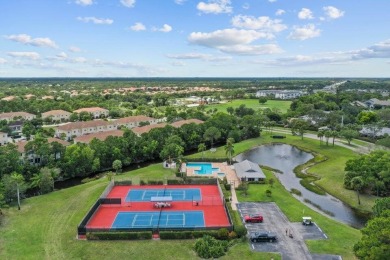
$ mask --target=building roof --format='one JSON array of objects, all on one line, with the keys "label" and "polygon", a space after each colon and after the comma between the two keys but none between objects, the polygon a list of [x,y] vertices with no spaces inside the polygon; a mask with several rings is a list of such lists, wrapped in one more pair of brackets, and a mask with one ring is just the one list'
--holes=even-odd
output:
[{"label": "building roof", "polygon": [[114,123],[113,122],[109,122],[102,120],[95,120],[91,121],[74,122],[66,124],[57,127],[58,130],[67,131],[69,131],[75,129],[81,129],[91,127],[95,127],[113,125],[114,127]]},{"label": "building roof", "polygon": [[17,97],[15,96],[8,96],[3,98],[0,100],[7,101],[11,101],[15,99]]},{"label": "building roof", "polygon": [[43,96],[40,98],[44,100],[47,99],[52,99],[53,101],[54,97],[55,96]]},{"label": "building roof", "polygon": [[259,165],[248,160],[244,160],[244,161],[237,163],[234,164],[235,172],[236,170],[237,177],[242,178],[266,178],[265,175],[259,166]]},{"label": "building roof", "polygon": [[89,113],[98,112],[108,112],[108,110],[103,108],[97,107],[90,107],[88,108],[81,108],[77,110],[72,111],[75,113],[87,112]]},{"label": "building roof", "polygon": [[124,124],[136,122],[141,122],[155,120],[154,118],[148,117],[143,115],[140,115],[136,116],[132,116],[121,118],[115,121],[116,124]]},{"label": "building roof", "polygon": [[[16,142],[18,152],[21,153],[25,152],[25,147],[29,141],[21,141],[17,143]],[[56,138],[48,138],[48,143],[58,142],[59,143],[65,146],[69,146],[70,144],[69,142]]]},{"label": "building roof", "polygon": [[4,120],[3,119],[18,117],[34,116],[36,115],[25,112],[9,112],[7,113],[1,113],[0,116],[0,120]]},{"label": "building roof", "polygon": [[46,117],[58,115],[65,114],[71,115],[71,113],[67,111],[63,110],[52,110],[50,111],[49,111],[42,113],[42,117]]},{"label": "building roof", "polygon": [[110,136],[121,137],[123,136],[124,132],[120,130],[111,130],[113,131],[108,131],[90,134],[81,136],[74,138],[74,142],[77,143],[89,143],[95,138],[96,138],[102,141],[106,140],[106,138]]},{"label": "building roof", "polygon": [[376,98],[373,98],[368,101],[368,102],[374,105],[379,106],[390,106],[390,101],[388,100],[380,100]]},{"label": "building roof", "polygon": [[168,124],[164,123],[160,123],[160,124],[147,125],[145,126],[132,128],[131,130],[136,134],[139,135],[143,135],[141,134],[146,133],[148,132],[152,129],[157,128],[162,128],[166,126]]},{"label": "building roof", "polygon": [[171,124],[174,127],[178,128],[186,124],[192,124],[190,123],[200,124],[204,123],[204,121],[197,119],[189,119],[187,120],[183,120],[177,121]]}]

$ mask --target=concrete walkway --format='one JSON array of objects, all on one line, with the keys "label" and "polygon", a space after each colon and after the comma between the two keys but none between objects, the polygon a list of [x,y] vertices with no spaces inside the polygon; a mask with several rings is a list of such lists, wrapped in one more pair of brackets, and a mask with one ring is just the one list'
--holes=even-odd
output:
[{"label": "concrete walkway", "polygon": [[233,185],[231,187],[231,203],[232,209],[236,211],[237,209],[238,200],[237,198],[235,189]]}]

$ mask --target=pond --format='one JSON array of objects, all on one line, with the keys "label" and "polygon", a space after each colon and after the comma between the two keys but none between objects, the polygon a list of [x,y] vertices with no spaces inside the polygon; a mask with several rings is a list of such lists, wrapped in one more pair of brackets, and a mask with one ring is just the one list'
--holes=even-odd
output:
[{"label": "pond", "polygon": [[[264,145],[250,150],[237,156],[236,161],[240,162],[247,159],[247,160],[279,170],[284,173],[276,173],[276,175],[284,187],[289,191],[293,188],[301,191],[302,195],[298,196],[294,195],[299,200],[320,213],[325,213],[340,221],[355,227],[360,228],[364,226],[365,220],[359,216],[347,205],[343,203],[336,198],[328,194],[324,195],[319,195],[308,190],[300,184],[300,178],[297,178],[293,170],[297,166],[303,164],[314,157],[312,154],[303,151],[293,146],[284,144],[274,144],[270,145]],[[312,205],[318,205],[316,207]]]}]

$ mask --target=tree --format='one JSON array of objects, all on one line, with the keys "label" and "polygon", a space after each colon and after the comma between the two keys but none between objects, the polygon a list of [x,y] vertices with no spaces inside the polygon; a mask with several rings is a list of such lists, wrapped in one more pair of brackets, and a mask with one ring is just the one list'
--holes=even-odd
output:
[{"label": "tree", "polygon": [[233,115],[234,111],[234,108],[232,107],[227,107],[227,109],[226,109],[229,114],[229,115]]},{"label": "tree", "polygon": [[172,158],[179,158],[183,155],[184,151],[184,148],[181,146],[175,143],[172,143],[165,145],[163,149],[160,154],[160,158],[163,159],[163,160],[168,158],[168,162],[170,163],[172,162]]},{"label": "tree", "polygon": [[340,136],[341,136],[346,139],[349,145],[350,145],[351,141],[358,136],[358,132],[356,130],[350,129],[345,129],[340,132]]},{"label": "tree", "polygon": [[53,191],[54,187],[54,179],[56,179],[59,175],[60,169],[56,168],[54,168],[42,167],[39,174],[34,174],[33,176],[30,180],[30,187],[33,188],[37,187],[43,195],[50,192]]},{"label": "tree", "polygon": [[204,152],[206,149],[206,145],[204,143],[200,143],[198,146],[198,152],[201,152],[202,154],[202,161],[204,158]]},{"label": "tree", "polygon": [[225,149],[227,157],[228,156],[230,163],[231,165],[232,163],[232,157],[234,153],[234,139],[232,138],[228,138],[226,142]]},{"label": "tree", "polygon": [[30,121],[27,121],[23,123],[23,126],[22,131],[23,135],[28,139],[26,140],[30,140],[32,134],[33,136],[36,130],[34,126]]},{"label": "tree", "polygon": [[301,138],[303,141],[304,133],[306,133],[306,129],[308,128],[308,123],[304,120],[300,119],[296,119],[295,121],[294,119],[291,125],[291,130],[293,135],[299,134],[297,135],[301,136]]},{"label": "tree", "polygon": [[358,114],[357,118],[358,120],[361,124],[369,124],[377,122],[379,119],[379,117],[377,113],[373,111],[362,111]]},{"label": "tree", "polygon": [[213,146],[214,140],[219,139],[221,136],[221,132],[217,129],[219,128],[213,127],[209,127],[205,132],[203,136],[205,140],[210,141],[211,143],[211,148],[213,148]]},{"label": "tree", "polygon": [[122,168],[122,162],[119,160],[115,160],[112,165],[112,168],[115,169],[116,173],[118,173]]},{"label": "tree", "polygon": [[268,181],[269,184],[271,188],[273,187],[275,180],[273,178],[269,178]]},{"label": "tree", "polygon": [[259,102],[260,104],[264,104],[268,101],[267,97],[259,97]]},{"label": "tree", "polygon": [[318,137],[320,141],[320,146],[322,143],[324,135],[324,131],[320,130],[319,132],[318,130],[317,137]]},{"label": "tree", "polygon": [[374,216],[378,217],[379,216],[386,210],[390,210],[390,197],[386,197],[386,198],[377,199],[374,204],[373,209]]},{"label": "tree", "polygon": [[359,259],[363,259],[378,260],[387,259],[390,254],[390,210],[385,210],[378,216],[368,221],[365,227],[361,230],[362,234],[361,240],[354,245],[353,249],[355,254]]},{"label": "tree", "polygon": [[324,133],[324,135],[326,140],[326,144],[328,147],[329,143],[329,139],[332,135],[331,132],[333,131],[329,130],[326,130]]},{"label": "tree", "polygon": [[332,130],[330,134],[333,139],[332,141],[333,147],[335,143],[335,139],[339,136],[339,133],[338,132],[334,130],[333,132]]},{"label": "tree", "polygon": [[18,210],[20,210],[20,184],[21,186],[24,182],[24,178],[20,173],[14,172],[12,173],[11,174],[11,178],[14,182],[16,187],[16,191],[18,204]]},{"label": "tree", "polygon": [[358,200],[358,204],[360,205],[361,204],[360,199],[360,192],[362,189],[364,185],[364,182],[362,177],[361,176],[357,176],[351,179],[351,184],[352,188],[356,191]]}]

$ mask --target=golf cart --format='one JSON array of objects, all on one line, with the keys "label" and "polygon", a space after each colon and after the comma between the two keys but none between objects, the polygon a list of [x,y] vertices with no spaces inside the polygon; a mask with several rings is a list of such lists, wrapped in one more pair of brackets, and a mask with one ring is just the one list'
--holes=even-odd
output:
[{"label": "golf cart", "polygon": [[302,224],[308,226],[308,225],[312,225],[313,224],[312,219],[311,217],[302,217]]}]

